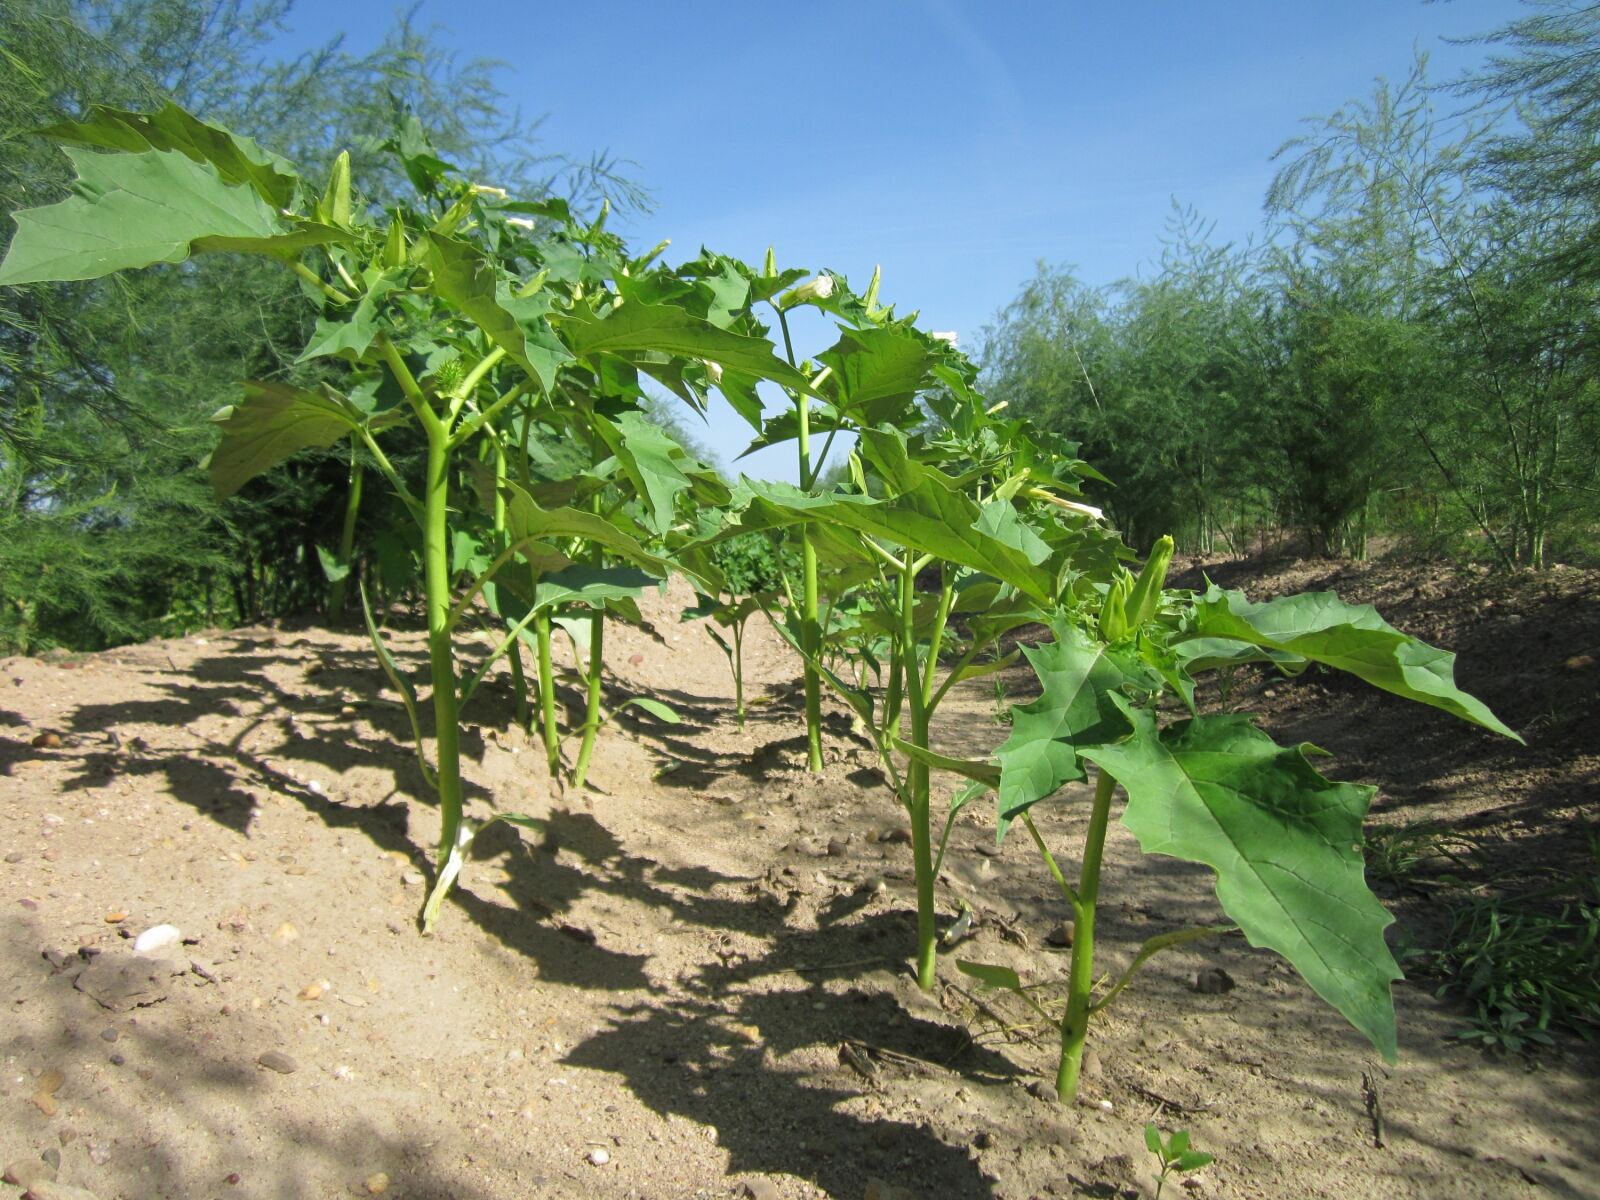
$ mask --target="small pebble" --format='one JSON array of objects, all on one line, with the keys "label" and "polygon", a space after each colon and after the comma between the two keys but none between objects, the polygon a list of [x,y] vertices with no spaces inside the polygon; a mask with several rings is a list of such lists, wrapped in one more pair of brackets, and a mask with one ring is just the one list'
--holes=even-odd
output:
[{"label": "small pebble", "polygon": [[4,1182],[28,1190],[38,1183],[54,1181],[56,1170],[48,1163],[39,1159],[21,1159],[7,1164],[3,1176]]},{"label": "small pebble", "polygon": [[13,851],[6,854],[4,861],[8,864],[17,864],[23,862],[26,856],[20,851]]},{"label": "small pebble", "polygon": [[30,743],[35,748],[57,749],[64,744],[59,734],[48,731],[35,736]]},{"label": "small pebble", "polygon": [[779,1200],[779,1193],[776,1186],[771,1180],[757,1177],[744,1179],[741,1183],[739,1194],[745,1200]]},{"label": "small pebble", "polygon": [[603,1166],[609,1163],[610,1159],[609,1152],[603,1148],[598,1147],[589,1150],[585,1156],[587,1161],[592,1165],[599,1166]]},{"label": "small pebble", "polygon": [[909,844],[912,840],[911,829],[904,827],[896,827],[880,833],[878,839],[879,844]]},{"label": "small pebble", "polygon": [[178,928],[170,924],[160,924],[144,931],[134,941],[133,948],[136,953],[145,953],[177,944],[182,941],[182,934]]},{"label": "small pebble", "polygon": [[238,1172],[231,1172],[224,1178],[224,1182],[231,1186],[238,1186],[242,1180],[242,1175]]},{"label": "small pebble", "polygon": [[1192,989],[1202,994],[1222,994],[1233,990],[1236,984],[1230,973],[1219,967],[1209,967],[1197,972]]},{"label": "small pebble", "polygon": [[1045,940],[1049,945],[1060,948],[1069,948],[1073,945],[1075,932],[1073,922],[1069,920],[1061,922],[1048,933]]},{"label": "small pebble", "polygon": [[119,924],[127,919],[129,915],[128,911],[120,910],[114,910],[106,913],[103,919],[107,924]]},{"label": "small pebble", "polygon": [[126,1062],[125,1056],[119,1052],[110,1054],[108,1061],[114,1066],[123,1066]]},{"label": "small pebble", "polygon": [[119,1031],[114,1027],[108,1027],[101,1031],[99,1036],[103,1040],[110,1043],[116,1042],[119,1037]]},{"label": "small pebble", "polygon": [[369,1176],[365,1181],[365,1188],[368,1193],[374,1195],[382,1194],[389,1188],[390,1180],[385,1172],[378,1172]]},{"label": "small pebble", "polygon": [[260,1066],[281,1074],[289,1074],[299,1070],[299,1064],[291,1057],[279,1051],[269,1050],[260,1055],[257,1061]]}]

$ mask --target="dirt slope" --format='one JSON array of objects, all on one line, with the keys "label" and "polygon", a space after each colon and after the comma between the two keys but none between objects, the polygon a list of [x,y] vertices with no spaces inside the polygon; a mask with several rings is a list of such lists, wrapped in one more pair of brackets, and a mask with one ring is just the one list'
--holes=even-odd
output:
[{"label": "dirt slope", "polygon": [[[1590,1158],[1600,1141],[1600,1055],[1574,1041],[1527,1063],[1487,1059],[1451,1037],[1461,1017],[1422,986],[1398,987],[1403,1058],[1389,1069],[1276,959],[1232,940],[1157,959],[1101,1027],[1081,1105],[1064,1108],[1031,1087],[1052,1071],[1050,1037],[945,964],[936,996],[912,987],[910,854],[866,746],[834,712],[825,774],[803,773],[794,663],[766,630],[751,629],[751,726],[735,730],[725,661],[699,628],[677,623],[685,592],[649,604],[656,631],[609,635],[610,700],[647,693],[677,707],[681,726],[623,714],[606,729],[587,792],[551,790],[539,750],[508,724],[504,674],[467,710],[470,801],[547,817],[550,833],[486,835],[435,938],[414,931],[436,822],[411,755],[409,727],[359,636],[315,630],[245,629],[73,658],[0,661],[0,962],[4,962],[0,1159],[26,1172],[58,1160],[60,1182],[112,1197],[676,1198],[1153,1196],[1143,1121],[1187,1128],[1218,1164],[1165,1194],[1222,1197],[1600,1197]],[[1396,622],[1463,652],[1462,676],[1530,738],[1522,751],[1323,678],[1240,680],[1228,705],[1261,708],[1278,736],[1308,737],[1335,752],[1331,773],[1381,783],[1384,817],[1441,816],[1532,855],[1575,854],[1574,823],[1596,816],[1596,670],[1564,662],[1596,651],[1595,575],[1514,582],[1364,569],[1337,579],[1344,592],[1377,597]],[[975,804],[957,825],[941,900],[949,917],[966,897],[980,920],[962,955],[1016,966],[1032,982],[1064,978],[1067,954],[1045,943],[1063,913],[1025,838],[993,850],[992,813]],[[1142,860],[1119,825],[1108,849],[1104,968],[1119,970],[1144,936],[1217,916],[1204,873],[1171,860]],[[940,737],[951,751],[986,752],[1004,736],[981,689],[951,702]],[[1075,792],[1048,806],[1044,833],[1069,863],[1087,808]],[[1316,581],[1329,569],[1301,563],[1255,577],[1258,595]],[[182,942],[140,957],[127,936],[169,922]],[[1215,966],[1238,983],[1223,995],[1194,992],[1196,971]],[[401,660],[422,677],[420,637],[396,635]]]}]

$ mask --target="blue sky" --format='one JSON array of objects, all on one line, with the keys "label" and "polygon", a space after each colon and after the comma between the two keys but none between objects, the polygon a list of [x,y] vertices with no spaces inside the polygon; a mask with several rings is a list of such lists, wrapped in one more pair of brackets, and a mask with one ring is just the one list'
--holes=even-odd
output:
[{"label": "blue sky", "polygon": [[[968,350],[1042,260],[1071,266],[1090,284],[1106,284],[1151,269],[1175,198],[1215,223],[1214,241],[1239,242],[1257,234],[1274,151],[1310,118],[1370,93],[1375,77],[1404,78],[1417,49],[1430,53],[1433,79],[1448,79],[1483,53],[1442,40],[1489,31],[1526,10],[1514,0],[1197,0],[1116,4],[1066,0],[818,0],[789,4],[663,0],[547,5],[522,0],[421,0],[416,19],[462,55],[503,59],[500,87],[530,116],[542,115],[545,146],[581,157],[600,148],[628,161],[655,198],[655,211],[618,227],[639,250],[670,236],[669,258],[691,258],[701,244],[754,261],[775,244],[781,264],[838,270],[860,286],[881,262],[884,298],[904,312],[920,309],[929,328],[957,331]],[[397,9],[383,0],[300,1],[285,50],[349,32],[348,49],[359,52],[375,44]],[[702,439],[729,462],[748,441],[748,429],[720,409]],[[754,457],[737,465],[751,473],[784,476],[787,463]]]}]

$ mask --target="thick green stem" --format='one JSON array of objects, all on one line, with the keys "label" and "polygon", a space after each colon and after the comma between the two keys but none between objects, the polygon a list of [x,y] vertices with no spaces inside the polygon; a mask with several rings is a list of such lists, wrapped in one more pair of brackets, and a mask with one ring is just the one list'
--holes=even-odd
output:
[{"label": "thick green stem", "polygon": [[[490,445],[494,463],[496,484],[493,511],[493,525],[497,550],[503,548],[508,539],[506,530],[507,508],[504,484],[507,480],[507,459],[504,446],[499,438],[490,437]],[[519,727],[526,729],[529,719],[529,707],[527,685],[521,657],[521,639],[519,635],[510,646],[509,659],[515,694],[515,718]]]},{"label": "thick green stem", "polygon": [[346,573],[332,584],[328,617],[331,623],[337,624],[344,616],[348,590],[349,574],[352,564],[354,539],[362,492],[364,473],[363,466],[352,445],[351,452],[351,463],[345,510],[337,558],[338,564]]},{"label": "thick green stem", "polygon": [[744,730],[746,717],[743,682],[742,639],[744,623],[741,619],[733,624],[731,631],[733,642],[733,668],[736,696],[736,712],[737,726],[740,731]]},{"label": "thick green stem", "polygon": [[[935,986],[937,941],[934,902],[935,881],[931,831],[929,769],[926,763],[913,756],[908,758],[902,793],[911,823],[914,874],[917,896],[917,975],[919,987],[926,991]],[[928,749],[929,715],[918,670],[915,624],[915,574],[910,568],[911,552],[907,552],[907,570],[901,575],[899,597],[899,650],[905,673],[905,695],[911,718],[909,744],[924,750]]]},{"label": "thick green stem", "polygon": [[430,932],[458,872],[471,838],[471,828],[463,823],[458,712],[458,685],[451,640],[450,543],[449,532],[450,426],[432,408],[397,348],[381,335],[376,345],[425,432],[428,449],[422,516],[424,579],[430,666],[436,729],[436,785],[440,801],[441,829],[435,882],[422,910],[423,931]]},{"label": "thick green stem", "polygon": [[573,771],[572,784],[575,788],[583,787],[600,724],[600,710],[603,658],[604,608],[593,609],[590,621],[589,665],[587,679],[586,710],[582,741]]},{"label": "thick green stem", "polygon": [[560,765],[559,733],[556,715],[556,699],[552,653],[552,621],[549,609],[540,611],[535,621],[535,628],[538,656],[539,691],[538,695],[542,729],[549,771],[553,778],[558,774]]},{"label": "thick green stem", "polygon": [[[821,640],[816,553],[808,524],[801,524],[802,613],[801,644],[804,658],[803,677],[807,731],[808,771],[820,772],[823,766],[821,742],[821,679],[815,663],[819,661]],[[810,453],[810,404],[807,395],[797,394],[795,398],[798,421],[798,483],[803,490],[810,490],[815,482]],[[791,366],[795,365],[795,356],[786,317],[780,309],[779,316],[787,356]]]},{"label": "thick green stem", "polygon": [[438,881],[424,911],[424,932],[431,930],[453,874],[449,869],[457,853],[462,816],[457,683],[449,623],[450,593],[448,510],[450,470],[446,435],[440,422],[427,423],[428,453],[423,544],[429,653],[436,732],[436,762],[441,824],[438,858]]},{"label": "thick green stem", "polygon": [[1116,780],[1102,768],[1099,772],[1085,845],[1075,907],[1075,922],[1067,1007],[1061,1026],[1061,1051],[1056,1083],[1058,1096],[1065,1102],[1076,1098],[1091,1009],[1095,923],[1102,856]]}]

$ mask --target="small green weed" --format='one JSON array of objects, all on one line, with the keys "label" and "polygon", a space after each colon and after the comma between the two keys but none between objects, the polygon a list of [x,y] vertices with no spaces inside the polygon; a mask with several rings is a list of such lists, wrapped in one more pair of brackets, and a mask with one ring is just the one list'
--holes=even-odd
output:
[{"label": "small green weed", "polygon": [[1158,1160],[1159,1172],[1155,1200],[1159,1199],[1169,1174],[1188,1174],[1201,1169],[1214,1162],[1214,1155],[1190,1149],[1190,1136],[1187,1130],[1175,1131],[1164,1140],[1156,1124],[1146,1122],[1144,1129],[1146,1146]]}]

